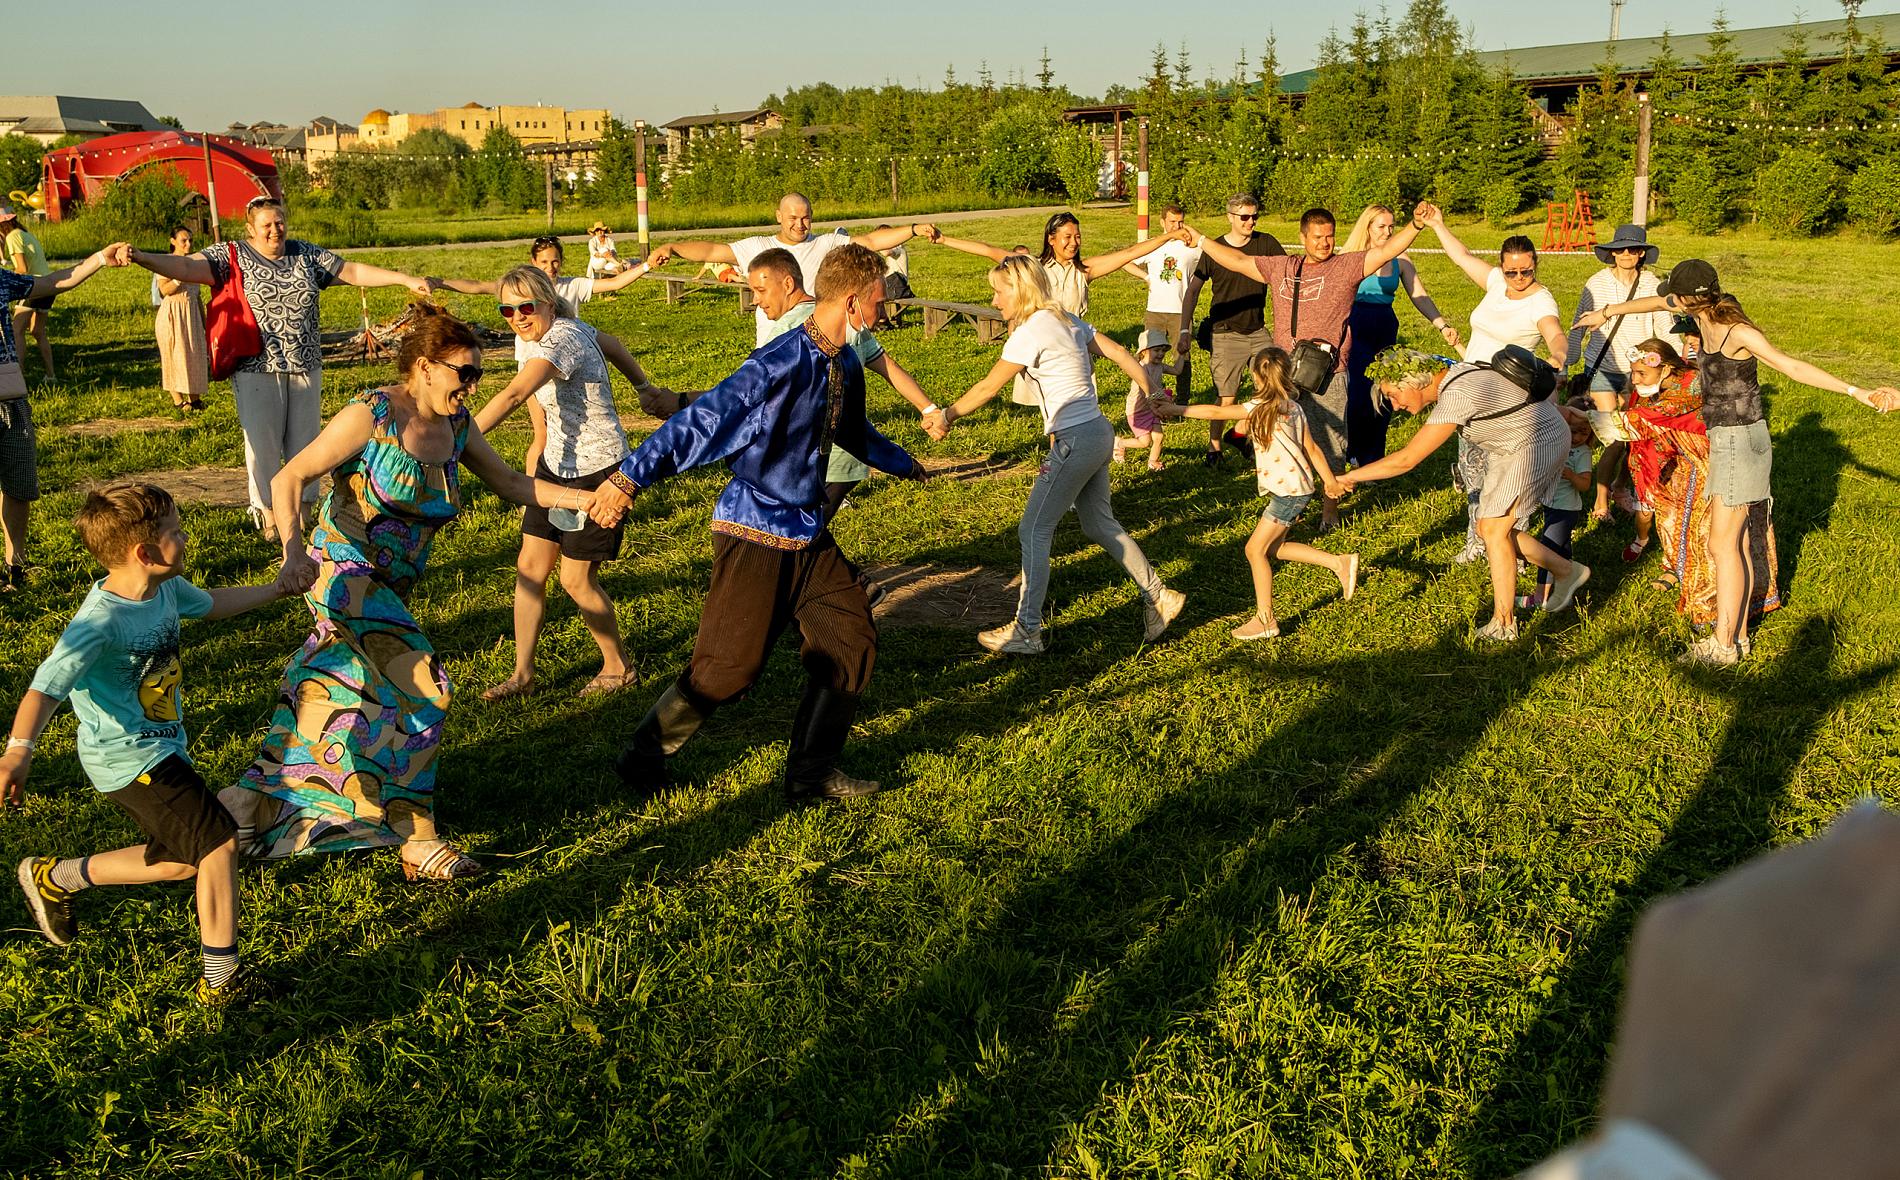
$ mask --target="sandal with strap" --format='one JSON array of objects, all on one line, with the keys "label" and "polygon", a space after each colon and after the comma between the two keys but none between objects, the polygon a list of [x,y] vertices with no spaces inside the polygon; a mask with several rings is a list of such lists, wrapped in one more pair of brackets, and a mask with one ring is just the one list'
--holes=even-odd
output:
[{"label": "sandal with strap", "polygon": [[452,844],[439,840],[433,842],[435,848],[418,864],[404,855],[401,859],[404,876],[407,881],[430,880],[453,880],[479,875],[484,871],[481,865]]},{"label": "sandal with strap", "polygon": [[619,674],[598,674],[579,690],[577,696],[588,697],[612,693],[635,683],[635,674],[631,671]]},{"label": "sandal with strap", "polygon": [[1665,570],[1649,583],[1650,588],[1660,591],[1673,591],[1679,588],[1679,578],[1674,572]]}]

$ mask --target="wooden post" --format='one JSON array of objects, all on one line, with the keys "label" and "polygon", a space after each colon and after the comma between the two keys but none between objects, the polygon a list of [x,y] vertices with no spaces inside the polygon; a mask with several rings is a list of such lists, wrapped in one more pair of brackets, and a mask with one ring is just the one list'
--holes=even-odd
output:
[{"label": "wooden post", "polygon": [[637,208],[637,232],[642,254],[646,254],[649,241],[648,193],[645,159],[646,148],[644,120],[635,120],[635,137],[636,196]]},{"label": "wooden post", "polygon": [[553,156],[549,155],[544,157],[545,175],[545,198],[547,229],[552,232],[554,225]]},{"label": "wooden post", "polygon": [[1653,107],[1650,96],[1646,91],[1638,94],[1638,133],[1634,171],[1631,220],[1636,226],[1646,226],[1649,198],[1649,167],[1651,143],[1651,128]]},{"label": "wooden post", "polygon": [[1115,200],[1126,199],[1126,188],[1121,168],[1123,152],[1123,136],[1122,115],[1119,109],[1114,112],[1114,142],[1112,152],[1112,168],[1113,174],[1112,195]]},{"label": "wooden post", "polygon": [[215,179],[208,134],[200,133],[206,177],[206,193],[210,208],[214,244],[221,243],[221,221],[216,194]]},{"label": "wooden post", "polygon": [[1149,163],[1148,118],[1142,117],[1138,121],[1137,227],[1137,240],[1145,242],[1149,236],[1149,186],[1150,180]]},{"label": "wooden post", "polygon": [[889,162],[889,178],[892,210],[895,214],[899,208],[899,193],[898,170],[896,159],[893,155]]}]

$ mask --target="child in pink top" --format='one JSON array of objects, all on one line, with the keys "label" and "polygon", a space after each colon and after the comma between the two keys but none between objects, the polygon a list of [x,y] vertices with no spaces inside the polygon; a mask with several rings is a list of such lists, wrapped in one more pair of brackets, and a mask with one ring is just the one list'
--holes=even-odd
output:
[{"label": "child in pink top", "polygon": [[[1163,421],[1148,398],[1144,397],[1138,385],[1131,384],[1124,410],[1133,438],[1116,438],[1114,445],[1116,462],[1125,459],[1128,451],[1141,447],[1149,448],[1148,468],[1154,471],[1162,470]],[[1184,369],[1180,360],[1171,365],[1163,363],[1171,347],[1166,335],[1156,330],[1145,330],[1138,339],[1137,359],[1152,379],[1151,384],[1164,391],[1156,403],[1172,404],[1173,400],[1161,376],[1179,376]]]}]

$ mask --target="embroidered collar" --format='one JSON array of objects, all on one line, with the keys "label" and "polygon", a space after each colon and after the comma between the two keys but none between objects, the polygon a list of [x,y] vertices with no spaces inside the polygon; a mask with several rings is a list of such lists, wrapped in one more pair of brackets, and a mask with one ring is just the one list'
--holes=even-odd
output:
[{"label": "embroidered collar", "polygon": [[827,357],[836,357],[839,352],[841,346],[829,338],[818,326],[814,318],[805,320],[803,328],[814,345]]}]

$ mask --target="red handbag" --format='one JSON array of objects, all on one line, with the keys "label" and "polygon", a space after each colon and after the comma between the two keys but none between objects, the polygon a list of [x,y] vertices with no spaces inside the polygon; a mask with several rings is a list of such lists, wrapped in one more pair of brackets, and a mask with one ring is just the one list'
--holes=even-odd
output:
[{"label": "red handbag", "polygon": [[230,276],[225,283],[215,288],[207,307],[206,330],[209,349],[209,376],[215,380],[228,379],[236,372],[243,361],[262,352],[261,334],[253,310],[245,296],[235,243],[227,243]]}]

